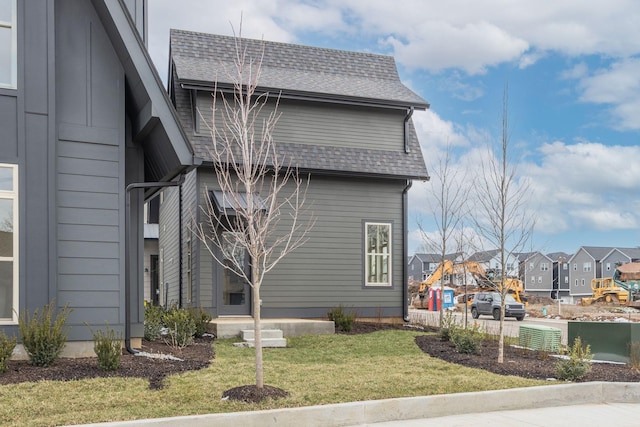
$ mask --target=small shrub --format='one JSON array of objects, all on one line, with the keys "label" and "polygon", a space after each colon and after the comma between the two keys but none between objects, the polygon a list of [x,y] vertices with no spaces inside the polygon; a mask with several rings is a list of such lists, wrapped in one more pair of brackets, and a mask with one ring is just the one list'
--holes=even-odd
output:
[{"label": "small shrub", "polygon": [[59,356],[64,346],[67,336],[64,330],[64,326],[71,311],[68,307],[68,305],[61,309],[54,319],[55,304],[53,300],[50,303],[44,306],[40,313],[37,308],[31,317],[25,312],[19,317],[19,331],[21,335],[23,345],[29,357],[29,363],[36,366],[46,367],[51,365]]},{"label": "small shrub", "polygon": [[580,337],[576,337],[572,346],[567,348],[567,353],[568,359],[559,360],[556,364],[556,376],[561,380],[575,381],[583,378],[590,372],[592,356],[589,345],[583,346]]},{"label": "small shrub", "polygon": [[457,329],[454,334],[451,335],[451,340],[459,353],[468,354],[479,354],[481,350],[481,345],[483,337],[483,334],[480,330],[479,326],[475,325],[471,328],[463,329],[461,328]]},{"label": "small shrub", "polygon": [[97,364],[99,369],[107,371],[112,371],[118,369],[121,360],[122,350],[122,333],[118,333],[106,325],[106,330],[91,331],[94,339],[94,351],[97,356]]},{"label": "small shrub", "polygon": [[329,320],[334,322],[336,327],[341,330],[345,332],[349,332],[353,330],[353,328],[356,316],[355,312],[347,313],[341,303],[339,306],[331,310],[327,314]]},{"label": "small shrub", "polygon": [[209,323],[212,319],[212,316],[202,308],[189,308],[189,313],[193,319],[195,324],[195,329],[194,338],[200,338],[207,332]]},{"label": "small shrub", "polygon": [[17,343],[16,337],[10,338],[2,331],[0,333],[0,373],[3,373],[7,371],[7,363],[11,357],[14,349]]},{"label": "small shrub", "polygon": [[164,325],[167,329],[167,334],[164,341],[169,345],[176,348],[183,348],[189,345],[193,342],[193,338],[196,331],[196,325],[194,319],[187,309],[181,308],[173,307],[163,316]]},{"label": "small shrub", "polygon": [[164,327],[163,318],[166,312],[162,306],[147,305],[145,308],[144,317],[144,338],[149,341],[156,340],[160,335],[160,330]]},{"label": "small shrub", "polygon": [[444,316],[438,333],[442,341],[451,341],[454,334],[455,335],[459,327],[456,321],[456,317],[450,312],[452,311],[447,311],[446,315]]}]

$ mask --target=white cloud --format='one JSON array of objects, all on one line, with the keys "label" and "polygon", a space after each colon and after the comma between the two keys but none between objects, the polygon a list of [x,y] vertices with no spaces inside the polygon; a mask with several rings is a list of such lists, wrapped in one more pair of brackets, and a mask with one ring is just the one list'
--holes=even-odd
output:
[{"label": "white cloud", "polygon": [[599,230],[634,229],[640,222],[640,218],[633,206],[637,204],[637,184],[640,179],[640,170],[629,166],[630,159],[640,158],[640,147],[608,146],[599,143],[583,142],[572,144],[556,142],[542,145],[539,150],[542,158],[539,164],[524,164],[520,171],[531,180],[531,188],[530,209],[535,210],[538,224],[537,230],[544,233],[559,233],[570,229]]},{"label": "white cloud", "polygon": [[598,70],[592,74],[581,78],[579,86],[582,91],[579,101],[591,103],[611,105],[610,113],[617,128],[624,130],[640,130],[640,78],[640,59],[634,58],[615,62],[608,68]]},{"label": "white cloud", "polygon": [[435,22],[424,22],[411,36],[406,42],[391,35],[387,40],[394,48],[394,55],[399,62],[410,68],[426,68],[433,71],[437,71],[449,68],[461,68],[469,74],[482,74],[486,72],[487,67],[518,59],[529,47],[527,42],[511,35],[502,29],[488,22],[483,21],[466,23],[462,26],[455,26],[448,22],[441,21]]}]

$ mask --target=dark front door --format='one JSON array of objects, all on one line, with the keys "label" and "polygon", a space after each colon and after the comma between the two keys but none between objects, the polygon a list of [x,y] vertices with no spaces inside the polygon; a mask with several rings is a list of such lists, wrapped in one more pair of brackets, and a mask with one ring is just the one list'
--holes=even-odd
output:
[{"label": "dark front door", "polygon": [[[250,287],[246,280],[239,274],[231,269],[218,266],[222,271],[218,276],[221,280],[218,281],[218,298],[220,310],[219,311],[220,315],[250,315],[251,297]],[[227,244],[223,249],[223,256],[225,265],[233,268],[234,263],[232,259],[238,264],[242,265],[245,272],[249,272],[249,262],[247,253],[244,249],[234,248]],[[226,242],[230,239],[222,239]]]}]

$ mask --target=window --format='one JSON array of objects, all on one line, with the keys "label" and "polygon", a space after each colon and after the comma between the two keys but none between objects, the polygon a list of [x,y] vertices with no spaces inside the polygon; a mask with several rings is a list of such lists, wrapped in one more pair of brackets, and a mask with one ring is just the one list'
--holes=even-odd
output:
[{"label": "window", "polygon": [[535,266],[533,262],[530,262],[529,265],[529,269],[532,270],[533,270]]},{"label": "window", "polygon": [[569,283],[569,279],[568,276],[565,276],[564,279],[564,283],[567,284]]},{"label": "window", "polygon": [[541,263],[540,266],[540,270],[543,271],[548,271],[549,268],[548,263]]},{"label": "window", "polygon": [[568,268],[568,264],[563,264],[563,270],[567,270]]},{"label": "window", "polygon": [[542,282],[542,276],[539,276],[538,279],[538,283],[541,284]]},{"label": "window", "polygon": [[0,164],[0,322],[17,322],[18,300],[18,279],[19,275],[18,262],[18,170],[16,165]]},{"label": "window", "polygon": [[577,288],[578,284],[578,279],[575,279],[575,285]]},{"label": "window", "polygon": [[380,223],[366,222],[365,227],[365,286],[392,286],[391,277],[391,248],[392,240],[391,231],[391,223]]},{"label": "window", "polygon": [[16,0],[0,0],[0,88],[8,88],[15,89],[17,82],[17,33],[16,28],[17,6]]},{"label": "window", "polygon": [[577,263],[574,263],[573,266],[573,270],[576,271],[577,271]]},{"label": "window", "polygon": [[591,270],[591,264],[590,262],[587,262],[583,263],[583,271],[586,272],[590,272]]},{"label": "window", "polygon": [[535,277],[533,276],[531,276],[531,283],[534,284],[535,284]]},{"label": "window", "polygon": [[606,263],[606,271],[610,271],[611,269],[611,263]]}]

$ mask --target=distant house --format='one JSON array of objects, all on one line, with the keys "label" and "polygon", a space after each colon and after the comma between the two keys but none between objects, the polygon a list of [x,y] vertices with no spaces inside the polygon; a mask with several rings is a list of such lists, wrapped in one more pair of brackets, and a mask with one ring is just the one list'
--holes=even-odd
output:
[{"label": "distant house", "polygon": [[130,329],[130,338],[141,338],[143,334],[143,190],[152,191],[194,165],[193,152],[146,50],[145,0],[41,1],[2,1],[0,83],[0,229],[5,233],[0,244],[0,331],[17,336],[17,316],[43,306],[54,299],[57,306],[69,305],[73,310],[68,320],[68,352],[81,351],[93,337],[87,324],[96,329],[108,324],[120,332]]},{"label": "distant house", "polygon": [[[417,253],[410,258],[408,263],[409,269],[409,279],[421,281],[425,280],[438,266],[442,259],[442,254],[426,253]],[[463,255],[460,251],[455,253],[446,254],[444,259],[456,262],[463,260]]]},{"label": "distant house", "polygon": [[569,267],[568,260],[573,256],[562,252],[547,253],[547,257],[553,261],[553,290],[550,298],[564,298],[569,297],[570,288],[569,275]]},{"label": "distant house", "polygon": [[616,248],[610,247],[603,247],[582,246],[578,250],[568,261],[569,267],[570,297],[580,297],[592,295],[591,284],[591,280],[595,278],[599,278],[603,277],[602,264],[602,260]]},{"label": "distant house", "polygon": [[523,283],[523,286],[526,293],[539,296],[550,297],[553,290],[553,262],[551,258],[539,252],[533,252],[529,253],[524,253],[519,255],[519,261],[520,277]]},{"label": "distant house", "polygon": [[[472,254],[468,259],[468,261],[478,262],[488,273],[492,273],[496,275],[502,275],[501,266],[501,255],[499,249],[493,249],[495,250],[481,251]],[[519,277],[519,263],[517,254],[508,254],[506,261],[506,272],[505,276],[512,277]]]},{"label": "distant house", "polygon": [[[280,96],[278,110],[281,115],[274,136],[279,148],[300,171],[311,176],[307,199],[313,202],[313,211],[317,220],[306,244],[283,260],[267,277],[261,292],[263,317],[323,318],[330,309],[340,304],[356,309],[359,316],[407,317],[407,309],[407,192],[413,180],[426,180],[428,175],[411,118],[413,110],[429,107],[425,100],[401,84],[393,57],[379,55],[243,39],[250,56],[257,57],[264,47],[263,71],[258,90],[272,94],[263,111],[274,111],[276,95]],[[166,189],[161,196],[159,234],[161,301],[202,307],[215,316],[242,316],[251,314],[251,289],[234,274],[218,265],[204,247],[190,233],[188,223],[201,221],[200,206],[216,195],[217,183],[207,148],[213,143],[207,127],[212,113],[212,97],[233,89],[224,70],[233,68],[236,41],[233,37],[171,30],[169,93],[196,153],[204,159],[203,165],[189,173],[180,188]]]},{"label": "distant house", "polygon": [[640,248],[614,248],[602,258],[602,277],[612,277],[617,266],[628,263],[640,260]]}]

